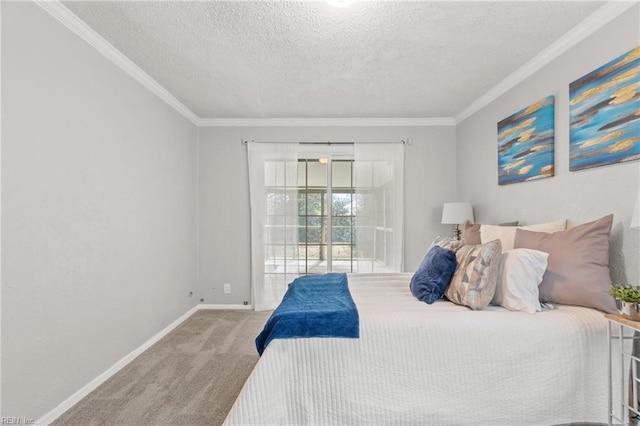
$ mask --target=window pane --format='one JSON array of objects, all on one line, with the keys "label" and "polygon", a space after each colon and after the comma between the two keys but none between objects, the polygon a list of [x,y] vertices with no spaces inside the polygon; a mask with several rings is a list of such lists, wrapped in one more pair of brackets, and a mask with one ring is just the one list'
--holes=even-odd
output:
[{"label": "window pane", "polygon": [[358,226],[356,229],[355,242],[358,248],[373,245],[374,238],[373,237],[375,229],[374,227],[362,227]]},{"label": "window pane", "polygon": [[296,233],[298,232],[298,225],[277,226],[275,225],[266,227],[266,242],[270,244],[291,244],[295,242]]},{"label": "window pane", "polygon": [[322,213],[323,215],[327,215],[328,213],[328,194],[325,192],[323,192],[322,195]]},{"label": "window pane", "polygon": [[386,260],[385,251],[386,244],[385,243],[385,239],[386,235],[385,231],[378,230],[376,231],[375,254],[375,259],[383,262]]},{"label": "window pane", "polygon": [[307,185],[310,187],[321,187],[326,188],[327,184],[327,164],[323,164],[315,160],[309,160],[307,164],[307,168],[308,178]]},{"label": "window pane", "polygon": [[354,257],[356,257],[360,260],[363,260],[372,259],[374,254],[374,249],[372,245],[358,245],[357,248],[357,252]]},{"label": "window pane", "polygon": [[282,205],[282,197],[275,193],[267,193],[266,196],[267,198],[266,203],[267,215],[274,215],[279,214],[280,216],[283,212]]},{"label": "window pane", "polygon": [[305,193],[303,192],[299,192],[298,195],[298,214],[302,216],[306,215],[306,200],[307,198]]},{"label": "window pane", "polygon": [[289,225],[289,224],[285,227],[284,231],[285,233],[284,238],[284,242],[287,244],[294,244],[298,242],[296,240],[297,236],[298,228],[297,224]]},{"label": "window pane", "polygon": [[279,226],[283,226],[285,222],[283,216],[267,216],[267,226],[270,227]]},{"label": "window pane", "polygon": [[280,244],[284,243],[284,227],[280,226],[275,226],[266,228],[266,242],[274,244],[272,243]]},{"label": "window pane", "polygon": [[332,251],[333,259],[336,260],[340,260],[351,259],[351,246],[349,245],[333,245],[332,247]]},{"label": "window pane", "polygon": [[290,262],[292,271],[298,269],[297,259],[296,256],[297,250],[296,246],[292,245],[286,245],[285,250],[286,257]]},{"label": "window pane", "polygon": [[332,162],[332,186],[334,189],[343,188],[347,189],[351,188],[352,184],[351,179],[351,166],[352,162],[348,160],[336,160]]},{"label": "window pane", "polygon": [[295,216],[299,210],[297,205],[298,201],[298,191],[296,187],[288,189],[286,192],[283,192],[283,210],[287,216]]},{"label": "window pane", "polygon": [[350,227],[352,224],[352,217],[348,216],[345,216],[341,217],[334,217],[332,218],[334,227],[338,226],[345,227]]},{"label": "window pane", "polygon": [[307,193],[307,215],[318,215],[322,214],[322,193]]},{"label": "window pane", "polygon": [[332,230],[332,243],[351,243],[351,239],[352,233],[350,226],[346,227],[340,227],[334,226]]},{"label": "window pane", "polygon": [[357,162],[353,164],[354,170],[354,184],[361,188],[368,187],[373,187],[373,166],[371,162]]},{"label": "window pane", "polygon": [[377,161],[373,163],[373,186],[377,188],[384,186],[387,183],[393,180],[393,175],[391,165],[390,163],[383,161]]},{"label": "window pane", "polygon": [[307,259],[310,260],[318,260],[320,259],[320,255],[322,250],[320,245],[309,245],[307,249]]},{"label": "window pane", "polygon": [[353,205],[355,206],[353,213],[357,218],[356,223],[359,225],[375,225],[376,213],[376,199],[373,193],[368,193],[360,193],[354,194],[354,201]]},{"label": "window pane", "polygon": [[297,188],[296,190],[282,191],[274,191],[266,194],[266,207],[268,215],[295,215],[297,207],[298,197]]},{"label": "window pane", "polygon": [[306,186],[306,161],[301,159],[298,163],[298,187],[302,187]]},{"label": "window pane", "polygon": [[309,243],[322,243],[322,235],[321,228],[319,227],[307,227],[307,234],[306,241]]},{"label": "window pane", "polygon": [[321,216],[308,216],[307,219],[307,226],[316,227],[320,227],[322,223],[323,224],[326,224],[326,218],[322,218]]},{"label": "window pane", "polygon": [[335,216],[347,216],[351,215],[352,211],[352,199],[351,194],[337,193],[333,193],[332,196],[333,200],[332,207],[332,214]]},{"label": "window pane", "polygon": [[265,163],[265,186],[270,187],[276,187],[293,186],[297,183],[296,178],[298,166],[297,163],[281,161],[271,161]]},{"label": "window pane", "polygon": [[268,259],[282,259],[284,256],[284,246],[282,245],[266,245],[265,248],[265,257]]},{"label": "window pane", "polygon": [[384,191],[378,191],[376,199],[376,225],[380,227],[385,227],[385,202]]}]

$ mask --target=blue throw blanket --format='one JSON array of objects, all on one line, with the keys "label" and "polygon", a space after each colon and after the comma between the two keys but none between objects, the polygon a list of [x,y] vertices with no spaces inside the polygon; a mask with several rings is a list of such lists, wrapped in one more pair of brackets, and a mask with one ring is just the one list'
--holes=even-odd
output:
[{"label": "blue throw blanket", "polygon": [[272,338],[333,337],[359,338],[359,318],[357,309],[349,291],[346,273],[331,273],[322,275],[301,277],[296,279],[291,283],[281,303],[274,311],[266,323],[263,330],[256,339],[256,346],[260,356]]}]

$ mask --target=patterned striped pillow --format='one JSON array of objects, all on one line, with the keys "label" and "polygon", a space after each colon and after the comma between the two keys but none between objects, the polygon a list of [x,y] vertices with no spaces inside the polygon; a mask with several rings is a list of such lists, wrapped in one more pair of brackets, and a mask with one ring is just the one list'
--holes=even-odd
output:
[{"label": "patterned striped pillow", "polygon": [[455,253],[458,265],[450,284],[445,293],[446,297],[454,303],[467,306],[475,310],[484,309],[491,301],[494,295],[497,281],[499,267],[502,251],[501,240],[494,240],[485,244],[464,246]]}]

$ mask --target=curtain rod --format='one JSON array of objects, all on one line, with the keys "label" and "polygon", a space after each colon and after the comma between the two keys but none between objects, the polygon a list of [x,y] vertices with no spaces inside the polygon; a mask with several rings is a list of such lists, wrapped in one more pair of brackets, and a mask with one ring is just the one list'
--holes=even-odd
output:
[{"label": "curtain rod", "polygon": [[[252,140],[249,142],[260,143],[297,143],[301,145],[354,145],[356,142],[338,141],[310,141],[304,142],[286,141],[282,142],[270,141],[258,141]],[[366,144],[389,143],[401,143],[404,145],[409,143],[403,139],[399,141],[383,142],[357,142],[358,144]],[[249,141],[242,139],[241,141],[245,146]]]}]

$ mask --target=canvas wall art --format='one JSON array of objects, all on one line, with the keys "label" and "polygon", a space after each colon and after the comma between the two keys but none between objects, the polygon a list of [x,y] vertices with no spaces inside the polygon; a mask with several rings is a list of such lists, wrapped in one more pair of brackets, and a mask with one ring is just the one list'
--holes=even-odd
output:
[{"label": "canvas wall art", "polygon": [[573,171],[640,159],[640,46],[602,66],[570,84],[570,170]]},{"label": "canvas wall art", "polygon": [[501,185],[534,180],[554,176],[554,96],[548,96],[502,120],[498,124],[498,183]]}]

